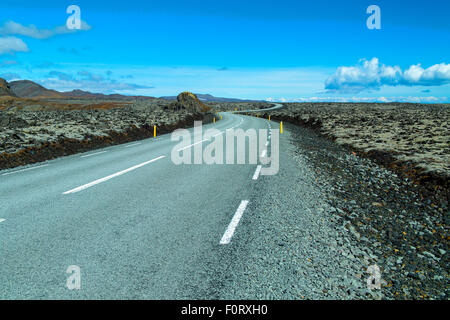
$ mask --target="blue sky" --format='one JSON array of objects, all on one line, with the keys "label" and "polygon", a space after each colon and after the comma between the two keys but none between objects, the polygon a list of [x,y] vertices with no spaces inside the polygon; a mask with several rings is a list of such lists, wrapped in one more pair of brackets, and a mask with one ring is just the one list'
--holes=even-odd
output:
[{"label": "blue sky", "polygon": [[[131,94],[156,96],[175,95],[185,90],[228,97],[298,101],[370,101],[393,101],[449,102],[450,96],[450,1],[322,1],[279,0],[275,1],[196,0],[188,1],[164,0],[140,1],[30,1],[16,0],[0,3],[0,76],[8,80],[30,79],[57,90],[85,89],[95,92]],[[69,15],[65,9],[72,4],[79,5],[83,22],[83,29],[72,33],[63,29]],[[368,5],[378,5],[381,10],[381,30],[369,30],[365,24],[369,16],[366,12]]]}]

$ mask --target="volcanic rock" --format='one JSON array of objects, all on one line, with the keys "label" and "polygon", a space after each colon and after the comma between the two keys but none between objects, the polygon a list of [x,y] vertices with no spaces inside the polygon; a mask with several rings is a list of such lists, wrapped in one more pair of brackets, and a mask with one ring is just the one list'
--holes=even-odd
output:
[{"label": "volcanic rock", "polygon": [[199,100],[196,95],[190,92],[181,92],[177,97],[177,102],[174,103],[170,106],[175,110],[185,109],[189,112],[200,113],[208,111],[210,108]]}]

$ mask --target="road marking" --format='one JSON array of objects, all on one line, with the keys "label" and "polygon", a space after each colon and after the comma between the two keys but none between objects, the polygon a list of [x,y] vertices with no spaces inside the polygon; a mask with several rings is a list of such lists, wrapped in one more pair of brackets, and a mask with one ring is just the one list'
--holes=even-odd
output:
[{"label": "road marking", "polygon": [[133,143],[135,144],[128,145],[123,148],[126,148],[134,146],[142,144],[140,143]]},{"label": "road marking", "polygon": [[268,140],[265,144],[265,146],[268,146],[269,144]]},{"label": "road marking", "polygon": [[265,157],[266,153],[267,153],[267,149],[263,150],[263,152],[261,153],[261,157]]},{"label": "road marking", "polygon": [[78,192],[93,186],[111,179],[129,172],[156,161],[160,159],[165,158],[165,156],[161,156],[156,158],[129,168],[100,179],[94,181],[76,188],[70,190],[63,193],[64,194],[69,194]]},{"label": "road marking", "polygon": [[201,141],[200,141],[185,147],[178,149],[177,152],[182,151],[193,146],[206,141],[209,141],[209,139],[205,139]]},{"label": "road marking", "polygon": [[1,219],[0,217],[0,223],[4,221],[5,221],[5,219]]},{"label": "road marking", "polygon": [[240,126],[243,121],[243,119],[240,119],[240,120],[239,124],[228,129],[233,129]]},{"label": "road marking", "polygon": [[20,172],[31,170],[47,166],[49,165],[47,164],[43,165],[41,165],[29,168],[24,169],[11,172],[4,173],[1,175],[8,175]]},{"label": "road marking", "polygon": [[229,244],[236,228],[247,206],[249,201],[247,200],[243,200],[238,208],[222,238],[220,242],[222,245]]},{"label": "road marking", "polygon": [[100,154],[107,152],[108,151],[103,151],[95,153],[82,156],[80,157],[83,158],[88,157]]},{"label": "road marking", "polygon": [[253,180],[257,180],[259,176],[262,166],[260,165],[258,165],[253,176]]}]

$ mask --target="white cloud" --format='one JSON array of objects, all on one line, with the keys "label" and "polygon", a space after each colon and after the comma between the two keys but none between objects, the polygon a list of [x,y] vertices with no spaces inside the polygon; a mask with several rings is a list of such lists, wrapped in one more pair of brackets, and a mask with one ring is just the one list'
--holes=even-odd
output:
[{"label": "white cloud", "polygon": [[[25,26],[19,23],[12,21],[7,21],[0,29],[0,35],[16,35],[25,36],[37,39],[45,39],[53,36],[59,34],[64,34],[76,32],[78,30],[73,30],[69,29],[65,26],[59,26],[52,29],[39,29],[34,25]],[[88,30],[91,28],[86,22],[82,21],[81,24],[81,30]]]},{"label": "white cloud", "polygon": [[421,85],[439,85],[447,83],[450,83],[450,64],[441,63],[432,66],[426,69],[423,69],[420,64],[414,65],[412,66],[404,72],[404,79],[406,83]]},{"label": "white cloud", "polygon": [[0,37],[0,54],[10,53],[19,52],[25,52],[29,51],[28,47],[27,46],[20,38],[12,37]]},{"label": "white cloud", "polygon": [[392,66],[380,65],[378,58],[373,58],[370,60],[362,59],[358,65],[349,67],[343,66],[338,68],[335,73],[328,77],[325,82],[325,89],[331,92],[350,92],[357,93],[369,89],[377,90],[384,86],[396,86],[400,85],[409,86],[438,86],[450,83],[450,64],[443,63],[434,65],[424,70],[420,64],[413,65],[403,72],[399,66]]}]

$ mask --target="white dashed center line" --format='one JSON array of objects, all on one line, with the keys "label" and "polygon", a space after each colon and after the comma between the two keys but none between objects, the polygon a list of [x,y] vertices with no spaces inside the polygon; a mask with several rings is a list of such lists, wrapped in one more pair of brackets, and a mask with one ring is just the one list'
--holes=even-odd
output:
[{"label": "white dashed center line", "polygon": [[247,200],[243,200],[238,208],[222,238],[220,242],[220,244],[224,245],[229,244],[237,226],[247,206],[249,201]]},{"label": "white dashed center line", "polygon": [[4,219],[0,218],[0,223],[6,220]]},{"label": "white dashed center line", "polygon": [[177,152],[182,151],[186,149],[201,143],[207,141],[209,141],[209,139],[205,139],[201,141],[200,141],[185,147],[178,149]]},{"label": "white dashed center line", "polygon": [[69,194],[78,192],[86,189],[93,186],[111,179],[129,172],[139,168],[148,164],[156,161],[160,159],[165,158],[165,156],[161,156],[156,158],[129,168],[100,179],[94,181],[76,188],[70,190],[63,193],[64,194]]},{"label": "white dashed center line", "polygon": [[260,172],[262,168],[261,164],[260,166],[259,164],[256,169],[252,179],[255,180],[257,180],[259,176]]},{"label": "white dashed center line", "polygon": [[90,157],[96,155],[108,152],[106,151],[103,151],[95,153],[82,156],[80,157],[83,158]]},{"label": "white dashed center line", "polygon": [[261,157],[265,157],[267,152],[267,149],[266,149],[262,151],[261,156]]},{"label": "white dashed center line", "polygon": [[142,144],[140,143],[133,143],[135,144],[128,145],[123,148],[126,148],[134,146]]}]

